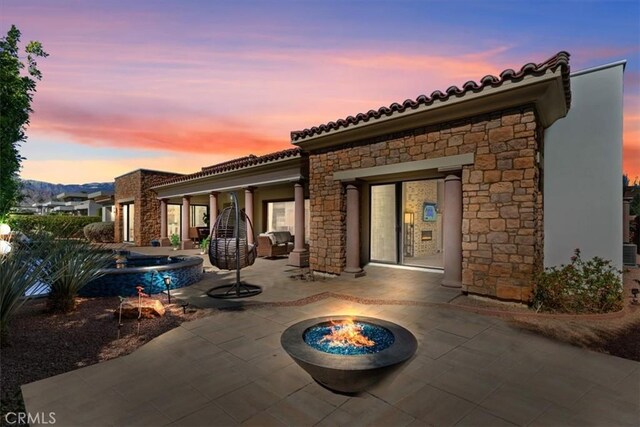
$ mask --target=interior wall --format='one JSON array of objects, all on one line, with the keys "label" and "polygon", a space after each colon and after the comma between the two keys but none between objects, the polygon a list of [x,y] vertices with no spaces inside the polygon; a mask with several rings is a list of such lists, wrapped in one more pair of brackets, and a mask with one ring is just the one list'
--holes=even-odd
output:
[{"label": "interior wall", "polygon": [[[423,209],[424,203],[432,203],[436,204],[436,209],[441,208],[438,204],[438,188],[436,180],[428,180],[426,181],[412,181],[403,183],[403,190],[404,204],[403,213],[410,212],[414,214],[414,229],[413,233],[414,245],[414,257],[432,255],[438,252],[439,247],[441,247],[439,230],[441,226],[442,217],[439,211],[436,216],[436,221],[432,222],[423,220]],[[422,235],[423,231],[431,231],[431,240],[422,241]]]}]

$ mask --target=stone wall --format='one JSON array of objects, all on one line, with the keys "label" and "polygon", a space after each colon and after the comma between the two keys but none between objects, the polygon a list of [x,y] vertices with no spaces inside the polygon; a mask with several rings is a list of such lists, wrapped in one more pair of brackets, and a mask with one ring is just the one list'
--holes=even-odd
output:
[{"label": "stone wall", "polygon": [[115,242],[122,242],[123,237],[122,222],[122,203],[118,203],[119,200],[132,198],[135,207],[134,220],[134,242],[136,246],[149,246],[151,241],[160,237],[160,203],[155,193],[151,188],[166,180],[180,175],[172,173],[144,170],[138,170],[122,176],[115,179],[116,216],[115,223]]},{"label": "stone wall", "polygon": [[539,128],[533,107],[524,107],[439,125],[415,129],[314,152],[310,155],[311,237],[310,262],[314,270],[337,274],[343,270],[345,262],[345,227],[346,205],[344,185],[333,179],[333,172],[470,153],[475,153],[475,164],[464,166],[462,173],[463,207],[463,290],[473,293],[513,300],[526,300],[529,296],[533,273],[541,262],[541,241],[537,236],[541,233],[542,218],[537,157]]},{"label": "stone wall", "polygon": [[466,291],[511,300],[529,300],[532,280],[537,267],[541,265],[542,243],[539,238],[542,226],[542,212],[538,164],[536,158],[539,136],[539,127],[533,109],[520,112],[508,112],[485,123],[472,124],[471,132],[482,132],[483,138],[477,145],[475,164],[464,167],[462,176],[463,198],[463,286]]}]

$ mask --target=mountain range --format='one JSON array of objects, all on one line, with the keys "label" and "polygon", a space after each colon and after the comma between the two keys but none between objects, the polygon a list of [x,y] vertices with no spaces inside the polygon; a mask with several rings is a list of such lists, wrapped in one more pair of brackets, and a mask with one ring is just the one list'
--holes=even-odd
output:
[{"label": "mountain range", "polygon": [[46,202],[54,199],[56,195],[65,192],[83,192],[90,193],[100,191],[114,191],[114,182],[98,183],[76,184],[56,184],[47,182],[32,180],[22,180],[22,193],[24,197],[21,205],[30,205],[37,202]]}]

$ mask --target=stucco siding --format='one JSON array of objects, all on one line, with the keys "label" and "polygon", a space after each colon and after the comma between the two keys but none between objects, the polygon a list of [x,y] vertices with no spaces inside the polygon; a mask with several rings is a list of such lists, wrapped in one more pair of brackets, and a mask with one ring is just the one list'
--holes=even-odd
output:
[{"label": "stucco siding", "polygon": [[567,116],[559,120],[546,130],[544,140],[544,267],[568,263],[575,248],[580,248],[584,258],[599,256],[611,260],[619,269],[622,264],[622,171],[623,63],[575,74],[571,76],[572,106]]}]

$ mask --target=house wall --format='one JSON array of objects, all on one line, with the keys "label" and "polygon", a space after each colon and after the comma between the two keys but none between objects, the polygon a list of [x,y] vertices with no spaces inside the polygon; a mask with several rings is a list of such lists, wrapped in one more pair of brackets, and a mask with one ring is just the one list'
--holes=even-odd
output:
[{"label": "house wall", "polygon": [[571,75],[572,106],[567,116],[553,124],[545,133],[544,158],[544,195],[545,217],[544,244],[544,267],[567,264],[575,249],[580,248],[583,258],[598,256],[611,260],[617,268],[622,269],[622,193],[621,189],[622,163],[623,96],[623,62]]},{"label": "house wall", "polygon": [[[310,154],[311,239],[310,262],[314,270],[336,274],[342,273],[345,263],[345,230],[346,202],[344,185],[333,178],[334,172],[470,153],[475,153],[475,163],[462,169],[463,211],[463,289],[468,292],[514,300],[524,300],[529,297],[533,273],[542,263],[541,243],[535,234],[542,228],[539,198],[540,194],[536,154],[540,137],[536,116],[533,107],[523,107],[444,124],[421,128],[317,151]],[[368,232],[361,226],[361,236]]]},{"label": "house wall", "polygon": [[165,180],[179,175],[171,173],[142,170],[138,170],[119,177],[115,178],[115,195],[116,211],[114,227],[115,242],[123,242],[122,217],[122,201],[132,199],[135,207],[134,220],[134,242],[136,246],[149,246],[152,239],[157,239],[160,235],[160,203],[155,193],[151,188]]}]

